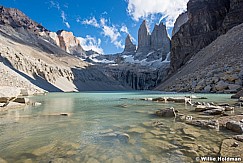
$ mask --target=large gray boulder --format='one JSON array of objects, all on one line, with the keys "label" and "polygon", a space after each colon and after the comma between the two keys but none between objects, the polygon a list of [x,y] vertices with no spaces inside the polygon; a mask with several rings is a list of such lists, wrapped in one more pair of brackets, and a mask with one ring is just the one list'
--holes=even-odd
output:
[{"label": "large gray boulder", "polygon": [[160,117],[176,117],[176,112],[179,112],[172,107],[171,108],[161,109],[155,112],[155,116],[156,115]]},{"label": "large gray boulder", "polygon": [[226,128],[234,132],[236,132],[242,134],[243,134],[243,123],[234,121],[230,121],[226,123]]}]

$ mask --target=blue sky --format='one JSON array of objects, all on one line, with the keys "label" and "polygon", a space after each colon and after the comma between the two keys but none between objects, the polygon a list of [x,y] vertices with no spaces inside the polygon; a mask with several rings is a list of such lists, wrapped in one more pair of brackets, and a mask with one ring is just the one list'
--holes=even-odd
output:
[{"label": "blue sky", "polygon": [[32,1],[26,0],[1,0],[0,5],[19,9],[32,19],[41,24],[49,30],[54,31],[60,30],[62,29],[73,32],[75,36],[79,38],[84,49],[87,50],[92,49],[107,54],[112,54],[122,52],[125,42],[125,38],[128,33],[134,38],[133,42],[137,44],[137,35],[138,29],[142,21],[146,19],[151,32],[155,23],[159,23],[161,21],[167,25],[168,32],[171,33],[174,22],[179,14],[186,10],[186,5],[189,0],[89,0],[85,1],[63,0],[36,0]]}]

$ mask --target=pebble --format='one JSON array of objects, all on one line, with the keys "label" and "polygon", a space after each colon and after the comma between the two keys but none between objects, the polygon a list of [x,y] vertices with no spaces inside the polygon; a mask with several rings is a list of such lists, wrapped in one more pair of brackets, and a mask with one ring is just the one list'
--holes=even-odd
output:
[{"label": "pebble", "polygon": [[233,143],[231,147],[238,147],[239,145],[239,143],[235,142],[234,141],[234,145]]}]

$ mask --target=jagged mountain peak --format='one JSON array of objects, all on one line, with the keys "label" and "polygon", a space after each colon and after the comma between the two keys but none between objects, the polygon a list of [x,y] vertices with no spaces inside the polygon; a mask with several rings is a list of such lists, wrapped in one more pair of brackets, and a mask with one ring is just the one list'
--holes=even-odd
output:
[{"label": "jagged mountain peak", "polygon": [[136,45],[132,43],[132,39],[130,34],[128,34],[125,40],[125,48],[123,53],[134,53],[136,50]]},{"label": "jagged mountain peak", "polygon": [[18,28],[22,27],[25,29],[27,29],[36,32],[38,32],[49,31],[41,25],[36,22],[32,20],[22,12],[20,10],[13,8],[8,8],[1,6],[0,7],[0,24],[3,25],[8,25],[14,28]]}]

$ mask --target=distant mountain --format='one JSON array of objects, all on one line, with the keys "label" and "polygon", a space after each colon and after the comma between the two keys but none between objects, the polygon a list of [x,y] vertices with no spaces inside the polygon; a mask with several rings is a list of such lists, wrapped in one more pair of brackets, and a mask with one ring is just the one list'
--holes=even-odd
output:
[{"label": "distant mountain", "polygon": [[63,31],[59,32],[60,44],[64,45],[61,49],[53,39],[51,32],[39,24],[33,21],[20,11],[16,9],[1,7],[0,8],[0,72],[1,76],[0,81],[0,86],[11,86],[26,89],[32,93],[39,92],[43,90],[55,92],[58,91],[77,91],[100,90],[128,90],[132,88],[124,86],[112,77],[108,76],[101,71],[99,67],[95,66],[83,61],[79,58],[71,53],[76,53],[83,52],[82,48],[78,45],[78,41],[73,37],[71,33],[67,33]]},{"label": "distant mountain", "polygon": [[[151,35],[147,30],[150,40],[148,49],[145,49],[142,44],[143,40],[139,39],[139,45],[143,50],[138,49],[130,42],[131,47],[128,48],[129,37],[126,43],[126,47],[123,53],[111,55],[101,55],[94,51],[84,51],[80,44],[79,40],[74,36],[72,32],[61,30],[56,32],[52,32],[32,20],[19,10],[0,6],[0,74],[7,77],[0,79],[0,86],[11,86],[24,88],[33,92],[45,91],[73,91],[96,90],[129,90],[134,89],[145,90],[153,88],[163,81],[167,74],[169,66],[169,56],[170,42],[163,24],[157,25]],[[143,37],[143,33],[139,31],[139,37]],[[141,26],[142,29],[146,23],[145,21]]]},{"label": "distant mountain", "polygon": [[[55,44],[59,46],[64,50],[69,53],[76,56],[85,61],[98,66],[101,71],[105,74],[111,77],[120,82],[123,86],[127,86],[136,89],[152,89],[165,79],[167,76],[170,65],[170,40],[166,30],[166,26],[161,23],[155,26],[151,34],[150,33],[147,27],[146,21],[143,21],[138,32],[138,49],[132,42],[131,37],[132,36],[128,35],[125,41],[125,47],[122,53],[106,55],[99,54],[93,51],[84,51],[81,46],[79,42],[72,32],[62,31],[58,31],[57,33],[49,32],[49,36],[54,40]],[[143,40],[147,37],[147,41]]]}]

